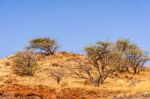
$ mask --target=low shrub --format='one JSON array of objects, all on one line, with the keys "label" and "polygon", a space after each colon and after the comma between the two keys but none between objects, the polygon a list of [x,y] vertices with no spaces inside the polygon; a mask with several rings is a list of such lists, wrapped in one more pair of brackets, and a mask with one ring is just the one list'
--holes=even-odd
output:
[{"label": "low shrub", "polygon": [[18,52],[14,58],[13,61],[13,71],[15,74],[22,75],[26,75],[30,76],[33,75],[36,69],[36,58],[35,54],[31,51],[21,51],[23,52]]}]

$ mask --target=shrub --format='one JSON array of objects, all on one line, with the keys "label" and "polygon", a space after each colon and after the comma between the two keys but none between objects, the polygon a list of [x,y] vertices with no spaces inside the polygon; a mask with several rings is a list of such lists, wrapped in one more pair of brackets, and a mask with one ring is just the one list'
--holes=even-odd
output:
[{"label": "shrub", "polygon": [[13,60],[13,64],[14,62],[13,67],[13,72],[16,74],[21,75],[25,75],[32,76],[34,73],[36,69],[36,58],[35,54],[31,51],[21,51],[23,52],[18,52],[15,56]]},{"label": "shrub", "polygon": [[58,67],[54,68],[54,66],[50,71],[50,75],[53,79],[57,81],[57,84],[61,84],[60,83],[63,78],[65,74],[64,69],[63,71],[63,67]]},{"label": "shrub", "polygon": [[12,64],[10,62],[6,61],[5,64],[6,66],[10,66]]},{"label": "shrub", "polygon": [[29,42],[31,44],[26,48],[31,49],[33,49],[42,51],[44,54],[49,55],[53,55],[56,51],[58,48],[58,46],[56,40],[48,38],[36,38],[34,39]]}]

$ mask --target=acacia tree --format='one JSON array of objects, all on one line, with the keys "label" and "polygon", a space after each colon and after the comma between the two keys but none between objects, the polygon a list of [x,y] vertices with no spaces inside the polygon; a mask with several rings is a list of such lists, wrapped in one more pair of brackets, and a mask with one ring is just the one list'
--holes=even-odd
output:
[{"label": "acacia tree", "polygon": [[31,49],[39,50],[43,52],[47,55],[53,55],[56,51],[58,49],[58,45],[56,41],[56,40],[48,38],[36,38],[30,41],[29,42],[30,45],[26,48]]},{"label": "acacia tree", "polygon": [[130,64],[130,68],[133,70],[134,74],[139,73],[141,68],[142,68],[147,61],[148,57],[146,52],[145,52],[141,49],[135,44],[130,44],[127,54],[128,63]]},{"label": "acacia tree", "polygon": [[131,42],[127,39],[118,39],[115,43],[115,47],[117,51],[121,53],[121,56],[119,60],[121,60],[119,62],[118,71],[121,72],[129,71],[129,65],[127,61],[127,53]]},{"label": "acacia tree", "polygon": [[101,84],[103,84],[107,77],[116,70],[119,56],[120,56],[120,54],[116,52],[113,48],[111,43],[109,42],[105,42],[106,41],[102,42],[98,42],[97,44],[90,46],[86,47],[85,49],[86,55],[87,53],[88,58],[85,62],[79,61],[79,64],[75,66],[75,65],[70,68],[71,71],[76,75],[77,75],[77,77],[90,80],[94,85],[99,86]]},{"label": "acacia tree", "polygon": [[122,57],[120,59],[120,66],[118,66],[118,71],[122,72],[129,71],[129,69],[133,70],[134,73],[139,73],[141,68],[142,68],[147,60],[148,56],[147,57],[147,53],[146,53],[139,47],[137,46],[139,45],[132,43],[134,42],[131,42],[127,39],[120,39],[116,41],[115,46],[116,50],[121,52],[122,53]]}]

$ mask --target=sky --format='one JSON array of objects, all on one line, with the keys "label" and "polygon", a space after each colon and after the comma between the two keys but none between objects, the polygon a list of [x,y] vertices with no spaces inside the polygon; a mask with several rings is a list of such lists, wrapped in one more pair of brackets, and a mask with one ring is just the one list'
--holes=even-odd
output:
[{"label": "sky", "polygon": [[39,37],[48,37],[52,38],[57,39],[61,50],[69,51],[79,53],[83,53],[84,47],[95,42],[104,40],[113,41],[117,40],[119,38],[127,38],[136,43],[142,48],[146,51],[150,51],[150,44],[149,46],[150,38],[150,0],[0,0],[0,57],[5,57],[23,49],[24,47],[28,46],[28,41],[34,38]]}]

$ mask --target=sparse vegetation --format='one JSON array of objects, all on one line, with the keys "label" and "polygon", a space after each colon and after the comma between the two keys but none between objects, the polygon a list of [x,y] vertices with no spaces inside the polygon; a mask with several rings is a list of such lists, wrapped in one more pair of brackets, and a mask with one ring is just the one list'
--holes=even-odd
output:
[{"label": "sparse vegetation", "polygon": [[[31,89],[29,87],[29,94],[32,97],[43,96],[47,98],[47,96],[52,96],[52,98],[83,98],[87,99],[94,98],[110,98],[115,99],[118,95],[124,97],[124,93],[128,95],[130,91],[132,93],[128,96],[133,96],[137,93],[148,92],[150,91],[150,87],[149,82],[150,84],[149,73],[149,67],[145,67],[144,64],[149,59],[146,53],[137,45],[130,41],[126,39],[120,39],[115,42],[100,41],[95,44],[86,47],[85,50],[86,55],[82,55],[73,53],[65,52],[58,52],[53,55],[49,54],[44,50],[41,51],[45,53],[40,55],[39,48],[36,48],[37,52],[34,52],[27,50],[19,52],[12,56],[0,61],[1,66],[0,71],[0,83],[7,85],[11,84],[14,89],[14,97],[24,97],[28,96],[24,90],[27,90],[26,87],[31,85],[33,89],[37,86],[38,89],[33,90],[37,90],[36,96],[34,93],[31,93]],[[24,89],[20,89],[20,92],[24,94],[16,93],[16,89],[23,87],[19,85],[25,85]],[[53,95],[51,91],[49,93],[49,88],[54,88]],[[11,93],[10,85],[6,91],[7,95],[9,89]],[[5,93],[0,95],[0,97],[5,95],[6,97]],[[99,88],[91,86],[93,85],[99,87]],[[12,70],[16,75],[12,74]],[[44,54],[45,54],[50,56],[46,56],[46,58]],[[135,72],[138,75],[134,75]],[[15,90],[15,86],[18,86]],[[0,90],[0,92],[4,92],[4,91]],[[38,66],[38,69],[35,68]],[[137,73],[142,72],[139,74]],[[41,94],[39,93],[44,92]],[[5,89],[6,87],[2,89]],[[48,91],[48,93],[45,92]],[[34,75],[36,76],[31,76]]]},{"label": "sparse vegetation", "polygon": [[63,78],[65,74],[64,69],[63,71],[63,67],[55,67],[57,68],[52,68],[50,71],[50,75],[53,79],[57,81],[57,84],[61,84],[60,83]]},{"label": "sparse vegetation", "polygon": [[78,65],[70,67],[69,67],[72,72],[80,78],[89,79],[94,85],[99,86],[99,84],[103,84],[109,75],[116,71],[123,72],[129,71],[130,70],[134,72],[135,73],[139,73],[144,64],[145,64],[147,56],[145,52],[143,51],[135,44],[126,39],[119,39],[114,43],[106,41],[103,41],[97,42],[97,44],[86,47],[85,50],[86,53],[88,58],[86,62],[81,61]]},{"label": "sparse vegetation", "polygon": [[13,64],[14,62],[13,67],[13,71],[15,74],[22,75],[26,75],[30,76],[34,74],[36,67],[36,58],[35,54],[31,51],[21,51],[23,52],[18,52],[15,56],[13,60]]},{"label": "sparse vegetation", "polygon": [[30,45],[26,48],[30,49],[34,49],[42,52],[47,55],[52,55],[56,52],[58,48],[58,44],[57,44],[56,40],[48,38],[44,38],[40,37],[41,38],[36,38],[30,41],[29,43]]}]

